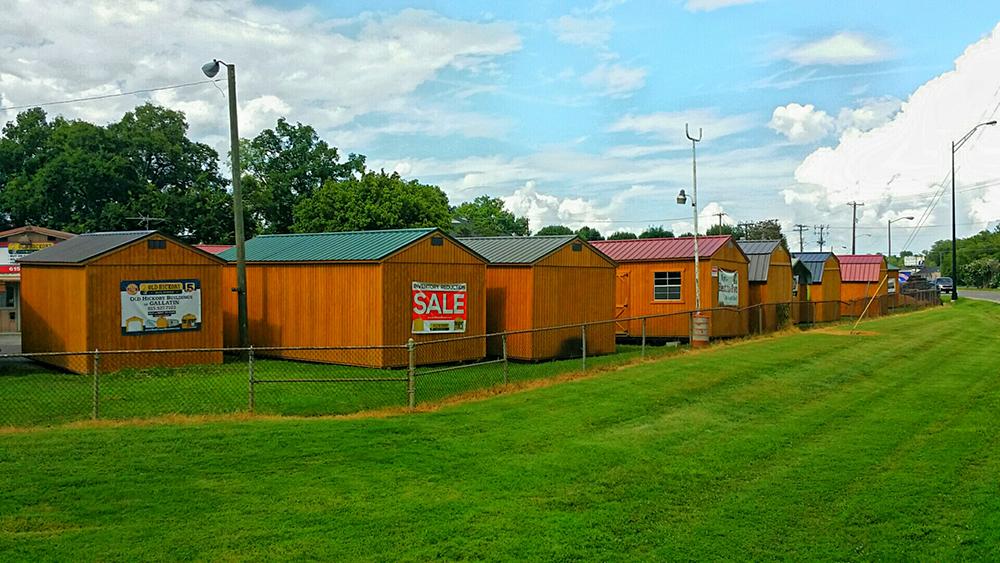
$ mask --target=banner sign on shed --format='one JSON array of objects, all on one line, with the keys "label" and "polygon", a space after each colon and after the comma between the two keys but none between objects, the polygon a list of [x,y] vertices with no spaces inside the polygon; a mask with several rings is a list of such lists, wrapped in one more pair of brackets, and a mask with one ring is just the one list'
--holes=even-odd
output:
[{"label": "banner sign on shed", "polygon": [[417,334],[440,333],[465,333],[467,320],[467,287],[466,283],[456,284],[445,284],[418,282],[412,282],[412,333]]},{"label": "banner sign on shed", "polygon": [[121,309],[121,329],[123,335],[135,335],[200,329],[202,320],[200,281],[195,279],[186,280],[120,281]]},{"label": "banner sign on shed", "polygon": [[718,302],[719,306],[732,306],[734,307],[739,305],[739,293],[738,272],[729,272],[720,268],[718,276]]}]

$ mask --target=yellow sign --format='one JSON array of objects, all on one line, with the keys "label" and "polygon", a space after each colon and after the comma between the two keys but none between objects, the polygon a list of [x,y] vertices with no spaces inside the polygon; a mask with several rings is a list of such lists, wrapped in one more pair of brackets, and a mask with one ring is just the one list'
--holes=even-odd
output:
[{"label": "yellow sign", "polygon": [[38,242],[24,243],[10,242],[8,246],[9,251],[21,253],[32,252],[53,246],[56,243],[50,242]]}]

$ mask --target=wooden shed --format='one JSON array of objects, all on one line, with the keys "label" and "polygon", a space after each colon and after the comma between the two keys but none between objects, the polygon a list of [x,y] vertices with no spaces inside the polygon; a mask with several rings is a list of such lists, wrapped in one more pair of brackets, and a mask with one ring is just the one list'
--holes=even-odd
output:
[{"label": "wooden shed", "polygon": [[[595,247],[618,263],[616,278],[616,328],[619,334],[627,336],[641,336],[642,321],[625,319],[649,315],[659,316],[646,320],[646,335],[654,337],[689,338],[691,329],[689,312],[695,310],[694,273],[694,237],[593,241]],[[748,332],[748,318],[743,309],[749,305],[748,272],[748,259],[729,235],[698,237],[699,249],[701,307],[705,315],[711,317],[710,333],[712,337],[745,336]]]},{"label": "wooden shed", "polygon": [[27,255],[73,237],[75,234],[41,227],[28,225],[0,232],[0,333],[20,333],[21,317],[20,297],[21,291],[19,261]]},{"label": "wooden shed", "polygon": [[791,254],[782,245],[780,240],[761,240],[759,241],[738,241],[739,246],[749,260],[749,303],[751,307],[750,324],[750,332],[768,332],[776,330],[792,320],[791,308],[793,279]]},{"label": "wooden shed", "polygon": [[[246,243],[249,338],[254,347],[372,347],[405,345],[411,337],[418,343],[486,334],[486,260],[437,228],[393,230],[257,236]],[[372,367],[400,367],[408,365],[407,351],[398,347],[360,350],[273,350],[258,353],[290,359]],[[479,338],[417,348],[417,363],[424,364],[476,360],[485,357],[485,339]],[[226,346],[238,346],[237,298],[229,289],[235,286],[235,248],[218,255],[229,262],[224,273],[223,302]]]},{"label": "wooden shed", "polygon": [[[20,260],[23,285],[22,349],[26,352],[76,352],[89,351],[220,348],[222,344],[221,283],[223,260],[156,231],[84,233]],[[102,354],[99,365],[102,373],[127,368],[222,363],[221,351],[191,353],[123,354]],[[43,360],[72,372],[87,373],[92,369],[91,360],[83,356],[51,356]]]},{"label": "wooden shed", "polygon": [[[505,237],[467,237],[459,240],[489,261],[486,272],[487,304],[487,333],[536,329],[599,321],[612,321],[614,313],[615,262],[576,235],[559,236]],[[508,339],[508,357],[523,360],[539,360],[580,355],[582,333],[579,327],[511,335]],[[615,330],[612,322],[587,327],[587,355],[609,354],[615,352]],[[500,339],[492,338],[488,343],[488,354],[497,356],[502,352]]]},{"label": "wooden shed", "polygon": [[837,321],[841,316],[840,304],[841,294],[841,278],[839,262],[836,256],[830,252],[808,252],[806,253],[793,253],[793,276],[795,281],[793,300],[798,301],[798,306],[793,308],[793,317],[800,323],[808,324]]},{"label": "wooden shed", "polygon": [[842,255],[838,256],[840,267],[842,284],[841,291],[841,315],[856,317],[861,315],[871,298],[876,297],[865,314],[868,318],[888,313],[888,271],[885,257],[879,254],[869,254],[867,255]]}]

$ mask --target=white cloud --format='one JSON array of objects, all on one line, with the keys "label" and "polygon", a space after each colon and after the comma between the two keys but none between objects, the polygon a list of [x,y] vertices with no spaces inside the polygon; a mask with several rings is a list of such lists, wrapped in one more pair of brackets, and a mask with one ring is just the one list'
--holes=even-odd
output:
[{"label": "white cloud", "polygon": [[893,54],[891,49],[883,43],[859,33],[847,32],[841,32],[818,40],[798,44],[781,52],[781,57],[797,64],[805,66],[812,65],[853,65],[866,64],[884,61],[892,58]]},{"label": "white cloud", "polygon": [[894,97],[888,96],[863,102],[861,106],[854,108],[842,108],[838,116],[837,124],[840,129],[847,129],[852,128],[867,131],[885,124],[899,111],[902,105],[902,101]]},{"label": "white cloud", "polygon": [[807,144],[815,142],[825,137],[835,129],[834,119],[824,111],[818,110],[811,104],[801,105],[797,103],[791,103],[787,105],[776,107],[768,126],[786,137],[789,141],[799,144]]},{"label": "white cloud", "polygon": [[693,12],[704,11],[706,12],[733,6],[755,3],[760,0],[687,0],[684,6],[686,10]]},{"label": "white cloud", "polygon": [[[873,228],[880,225],[885,216],[906,215],[921,216],[931,199],[928,195],[947,182],[951,156],[949,142],[960,138],[976,124],[995,118],[1000,104],[1000,87],[994,70],[1000,65],[1000,28],[999,24],[989,36],[969,47],[955,62],[955,69],[930,80],[915,91],[890,120],[868,131],[853,127],[844,131],[836,147],[818,149],[805,158],[794,174],[798,184],[784,191],[786,203],[807,206],[814,212],[848,213],[846,202],[856,200],[866,202],[862,222]],[[972,137],[957,155],[959,191],[959,223],[980,222],[1000,219],[1000,200],[997,187],[962,189],[978,182],[991,182],[1000,177],[1000,130],[986,127]],[[949,206],[946,199],[928,220],[929,224],[947,224]],[[981,229],[982,224],[959,228],[966,233]],[[945,230],[937,230],[938,238],[944,238]]]},{"label": "white cloud", "polygon": [[[512,24],[500,22],[480,23],[449,19],[429,11],[407,9],[395,14],[366,14],[350,20],[327,20],[312,8],[286,10],[260,5],[248,0],[220,0],[208,3],[191,0],[165,0],[153,2],[134,2],[125,10],[117,2],[101,1],[62,4],[57,10],[47,3],[17,2],[5,9],[0,41],[6,50],[0,61],[0,95],[10,104],[17,105],[72,98],[93,93],[111,93],[202,80],[200,66],[213,56],[237,64],[242,135],[252,135],[279,114],[311,124],[324,134],[350,123],[356,117],[376,112],[406,115],[414,105],[417,88],[449,71],[481,77],[496,71],[496,59],[519,49],[522,43]],[[192,112],[192,135],[203,138],[225,131],[225,98],[210,84],[147,97]],[[94,102],[58,106],[52,111],[100,122],[114,120],[145,99],[129,96]]]},{"label": "white cloud", "polygon": [[568,15],[564,15],[550,23],[559,41],[573,45],[589,47],[603,48],[609,39],[613,28],[613,21],[609,18],[585,18]]},{"label": "white cloud", "polygon": [[615,63],[614,64],[602,63],[581,78],[581,82],[587,86],[599,90],[603,95],[615,98],[625,98],[644,86],[647,73],[646,69],[628,67]]},{"label": "white cloud", "polygon": [[742,115],[720,116],[714,109],[697,109],[680,112],[660,112],[649,114],[627,114],[610,126],[609,132],[630,132],[655,136],[670,141],[684,141],[685,137],[685,123],[690,125],[692,135],[696,135],[700,127],[706,137],[715,139],[749,130],[754,127],[755,121],[750,115]]}]

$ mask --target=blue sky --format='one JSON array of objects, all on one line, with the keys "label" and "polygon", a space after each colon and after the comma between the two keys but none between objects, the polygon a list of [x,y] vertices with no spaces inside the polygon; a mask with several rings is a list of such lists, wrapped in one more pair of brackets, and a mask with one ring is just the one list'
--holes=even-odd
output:
[{"label": "blue sky", "polygon": [[[639,231],[651,223],[690,231],[690,210],[673,203],[677,190],[690,187],[690,145],[684,142],[684,122],[705,131],[699,149],[699,198],[705,219],[722,210],[727,223],[777,217],[787,226],[830,224],[835,247],[849,245],[851,199],[866,202],[859,225],[861,250],[884,252],[886,219],[914,214],[916,221],[896,223],[895,247],[919,250],[946,236],[947,200],[931,205],[947,170],[948,144],[1000,105],[1000,6],[990,2],[836,2],[707,0],[555,2],[278,2],[172,0],[137,4],[128,14],[102,2],[68,4],[58,11],[26,3],[14,3],[11,24],[0,36],[10,49],[0,64],[0,106],[198,80],[200,61],[217,56],[239,65],[242,134],[251,135],[282,117],[311,124],[343,151],[367,154],[371,165],[442,186],[455,203],[486,194],[502,197],[536,229],[551,223]],[[960,232],[970,234],[1000,220],[1000,132],[983,131],[961,155]],[[194,136],[224,149],[226,129],[219,111],[225,100],[207,85],[151,95],[149,100],[186,111]],[[93,120],[111,120],[144,99],[126,98],[53,110]]]}]

